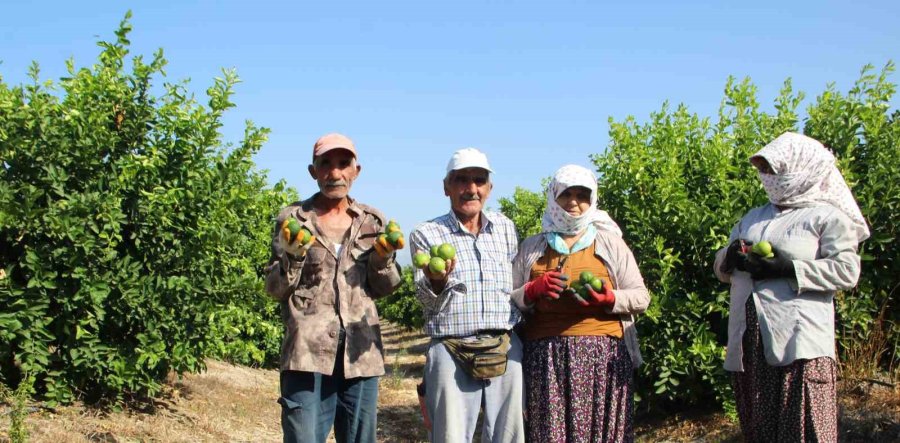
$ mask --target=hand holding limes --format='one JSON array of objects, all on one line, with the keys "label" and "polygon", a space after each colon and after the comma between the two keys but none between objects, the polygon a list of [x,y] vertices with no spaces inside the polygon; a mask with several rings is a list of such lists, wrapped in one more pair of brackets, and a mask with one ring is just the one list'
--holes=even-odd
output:
[{"label": "hand holding limes", "polygon": [[279,247],[288,253],[303,258],[315,240],[315,236],[294,217],[289,217],[282,222],[278,239]]},{"label": "hand holding limes", "polygon": [[394,220],[390,220],[386,226],[384,232],[377,237],[374,247],[377,253],[383,258],[387,257],[395,251],[401,249],[405,246],[405,239],[399,226]]},{"label": "hand holding limes", "polygon": [[456,250],[451,244],[447,243],[433,245],[429,250],[429,252],[421,251],[417,253],[413,256],[413,265],[423,270],[427,277],[432,280],[442,280],[446,278],[453,269],[455,265]]}]

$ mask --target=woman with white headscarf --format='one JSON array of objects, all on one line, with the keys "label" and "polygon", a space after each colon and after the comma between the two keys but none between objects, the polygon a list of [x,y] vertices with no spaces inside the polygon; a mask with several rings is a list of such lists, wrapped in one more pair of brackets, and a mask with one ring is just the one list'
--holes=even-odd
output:
[{"label": "woman with white headscarf", "polygon": [[[633,441],[633,371],[641,362],[633,316],[642,312],[649,306],[650,297],[632,253],[621,237],[621,231],[605,212],[597,209],[597,179],[589,169],[568,164],[555,172],[547,192],[547,207],[543,217],[541,233],[524,240],[513,263],[514,299],[526,316],[521,335],[525,341],[524,369],[528,440],[536,442],[614,442]],[[589,284],[581,296],[567,285],[580,286],[575,282],[585,270],[602,280],[602,288],[593,289]]]},{"label": "woman with white headscarf", "polygon": [[[725,369],[732,372],[734,392],[743,435],[747,441],[837,441],[836,367],[833,299],[836,291],[851,289],[856,285],[860,271],[860,258],[857,253],[858,244],[869,236],[868,227],[830,152],[817,140],[795,133],[784,133],[750,158],[750,163],[758,169],[761,182],[769,198],[769,203],[748,212],[732,229],[729,246],[717,252],[714,270],[721,281],[731,283],[729,328]],[[769,258],[766,250],[751,251],[751,245],[767,241],[774,255]]]}]

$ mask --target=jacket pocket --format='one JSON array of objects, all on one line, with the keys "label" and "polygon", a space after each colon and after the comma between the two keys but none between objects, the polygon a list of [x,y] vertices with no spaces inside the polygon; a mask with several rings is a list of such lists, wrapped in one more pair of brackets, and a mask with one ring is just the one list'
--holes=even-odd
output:
[{"label": "jacket pocket", "polygon": [[295,310],[306,315],[311,315],[316,313],[316,300],[324,287],[330,280],[326,278],[328,273],[328,267],[326,262],[329,254],[322,246],[315,245],[307,252],[299,285],[291,298],[291,302]]}]

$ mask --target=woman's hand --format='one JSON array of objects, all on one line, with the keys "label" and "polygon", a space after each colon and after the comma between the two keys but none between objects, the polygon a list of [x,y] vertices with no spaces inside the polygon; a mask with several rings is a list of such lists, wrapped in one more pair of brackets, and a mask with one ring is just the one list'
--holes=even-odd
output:
[{"label": "woman's hand", "polygon": [[722,273],[729,274],[736,268],[741,271],[745,271],[747,258],[747,248],[752,245],[752,243],[741,239],[735,239],[728,247],[726,253],[725,258],[720,266],[720,270]]},{"label": "woman's hand", "polygon": [[604,283],[600,291],[595,291],[590,285],[586,286],[589,296],[588,304],[594,306],[612,306],[615,304],[616,298],[610,283],[604,279]]},{"label": "woman's hand", "polygon": [[530,304],[536,303],[539,298],[544,297],[552,299],[558,299],[561,293],[567,285],[566,281],[568,278],[566,275],[556,271],[548,271],[542,275],[526,283],[524,287],[525,297],[526,301]]},{"label": "woman's hand", "polygon": [[748,254],[745,265],[746,271],[750,273],[753,280],[761,280],[779,278],[790,278],[795,277],[795,269],[792,260],[779,253],[773,249],[774,257],[770,258],[764,258],[754,254]]}]

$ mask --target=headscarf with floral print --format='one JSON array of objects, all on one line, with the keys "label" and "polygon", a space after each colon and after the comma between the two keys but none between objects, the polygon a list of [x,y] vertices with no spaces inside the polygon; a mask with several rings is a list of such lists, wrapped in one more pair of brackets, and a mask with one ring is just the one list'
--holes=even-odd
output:
[{"label": "headscarf with floral print", "polygon": [[758,157],[766,160],[774,173],[759,173],[760,179],[771,203],[786,207],[806,207],[824,203],[839,209],[851,219],[858,241],[864,241],[870,234],[868,226],[848,186],[836,166],[833,154],[819,141],[797,133],[787,132],[778,137],[753,155],[751,159]]},{"label": "headscarf with floral print", "polygon": [[[546,233],[554,232],[565,235],[572,235],[580,233],[592,224],[598,229],[614,233],[618,236],[622,237],[622,232],[618,226],[605,211],[596,208],[597,200],[597,180],[593,172],[586,168],[576,165],[565,165],[555,172],[547,189],[547,204],[542,221],[542,231]],[[579,216],[573,216],[557,204],[556,200],[562,192],[573,186],[582,186],[587,188],[591,191],[590,206],[587,211]]]}]

